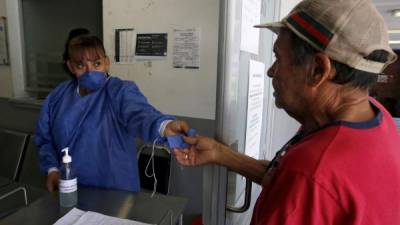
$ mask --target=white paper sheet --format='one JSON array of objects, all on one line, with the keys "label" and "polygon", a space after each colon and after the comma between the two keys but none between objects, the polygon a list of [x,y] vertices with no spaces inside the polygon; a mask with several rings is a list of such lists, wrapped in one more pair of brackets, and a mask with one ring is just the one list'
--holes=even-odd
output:
[{"label": "white paper sheet", "polygon": [[257,61],[250,60],[249,69],[248,99],[247,108],[246,140],[245,147],[245,154],[250,156],[254,158],[259,158],[260,145],[262,128],[262,124],[263,118],[262,119],[263,112],[264,94],[265,64]]},{"label": "white paper sheet", "polygon": [[109,224],[116,225],[149,225],[151,224],[139,222],[131,220],[113,217],[98,213],[89,211],[86,212],[75,208],[73,208],[73,209],[57,221],[54,225],[111,225]]},{"label": "white paper sheet", "polygon": [[134,63],[135,50],[136,38],[136,31],[132,28],[128,28],[130,29],[119,29],[118,32],[118,37],[117,37],[119,41],[119,48],[117,52],[116,50],[116,54],[119,59],[117,63],[122,64],[130,64]]},{"label": "white paper sheet", "polygon": [[79,218],[86,212],[76,208],[73,208],[65,215],[57,221],[54,225],[72,225],[76,223],[79,219]]},{"label": "white paper sheet", "polygon": [[192,29],[182,29],[184,30],[176,29],[174,31],[174,42],[173,63],[173,67],[175,68],[200,69],[200,28],[194,28]]},{"label": "white paper sheet", "polygon": [[242,9],[241,32],[241,43],[240,50],[248,52],[258,55],[259,37],[259,28],[254,28],[254,25],[260,24],[261,12],[261,0],[246,0],[242,2]]}]

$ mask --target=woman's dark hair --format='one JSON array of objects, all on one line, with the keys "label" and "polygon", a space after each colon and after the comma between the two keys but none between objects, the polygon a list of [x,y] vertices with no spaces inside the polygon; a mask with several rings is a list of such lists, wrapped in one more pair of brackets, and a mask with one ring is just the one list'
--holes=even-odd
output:
[{"label": "woman's dark hair", "polygon": [[[365,89],[369,89],[377,80],[378,74],[363,71],[352,68],[345,64],[339,62],[335,60],[331,59],[332,66],[336,69],[336,74],[332,81],[333,82],[339,84],[348,84],[356,88]],[[317,50],[305,41],[290,31],[293,54],[293,62],[297,65],[307,64],[311,63],[315,55],[320,50]],[[386,51],[382,50],[375,50],[369,55],[363,58],[379,62],[386,62],[389,55]]]},{"label": "woman's dark hair", "polygon": [[69,60],[71,56],[75,59],[79,59],[79,57],[85,58],[85,52],[89,52],[96,57],[102,57],[106,56],[105,49],[103,43],[97,36],[91,35],[81,35],[72,39],[69,44],[68,49],[68,60]]},{"label": "woman's dark hair", "polygon": [[64,70],[71,76],[74,78],[76,77],[70,72],[66,63],[69,58],[69,52],[68,47],[69,49],[69,44],[71,41],[73,39],[81,35],[89,35],[90,33],[90,31],[88,29],[84,28],[75,28],[70,31],[67,39],[64,46],[64,51],[62,55],[63,63]]}]

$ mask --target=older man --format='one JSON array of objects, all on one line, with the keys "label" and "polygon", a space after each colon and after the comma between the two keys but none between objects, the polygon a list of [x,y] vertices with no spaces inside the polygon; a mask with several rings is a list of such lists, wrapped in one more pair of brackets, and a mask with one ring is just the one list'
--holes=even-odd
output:
[{"label": "older man", "polygon": [[256,160],[233,151],[226,146],[206,137],[185,138],[186,142],[193,144],[192,148],[174,152],[178,160],[182,165],[200,165],[208,163],[214,163],[225,166],[250,178],[264,187],[253,212],[252,224],[285,224],[308,225],[350,224],[355,225],[400,224],[400,139],[390,115],[379,103],[369,97],[368,90],[385,67],[397,58],[388,45],[387,29],[383,20],[370,0],[303,0],[282,22],[261,25],[257,27],[268,28],[279,34],[274,46],[276,60],[268,72],[268,76],[272,78],[276,105],[302,124],[301,129],[277,154],[272,162]]}]

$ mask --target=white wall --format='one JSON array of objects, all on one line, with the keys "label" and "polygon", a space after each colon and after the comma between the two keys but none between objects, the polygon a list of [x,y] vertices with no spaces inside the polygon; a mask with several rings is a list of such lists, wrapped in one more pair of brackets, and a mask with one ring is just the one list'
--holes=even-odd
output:
[{"label": "white wall", "polygon": [[281,1],[280,14],[280,18],[283,19],[300,1],[301,3],[301,0],[283,0]]},{"label": "white wall", "polygon": [[[114,75],[126,79],[135,81],[151,103],[164,113],[196,118],[215,119],[216,97],[217,67],[219,1],[212,0],[103,0],[103,22],[104,42],[106,50],[112,61],[114,57],[114,33],[117,28],[133,28],[139,33],[168,33],[168,56],[166,60],[152,61],[152,67],[145,67],[144,62],[138,62],[128,65],[112,64],[110,72]],[[200,70],[174,69],[172,65],[173,39],[173,32],[176,28],[180,29],[189,28],[201,28],[200,47]]]},{"label": "white wall", "polygon": [[[0,97],[12,97],[13,92],[12,75],[11,71],[11,67],[7,65],[0,65]],[[6,0],[0,0],[0,17],[6,17]]]}]

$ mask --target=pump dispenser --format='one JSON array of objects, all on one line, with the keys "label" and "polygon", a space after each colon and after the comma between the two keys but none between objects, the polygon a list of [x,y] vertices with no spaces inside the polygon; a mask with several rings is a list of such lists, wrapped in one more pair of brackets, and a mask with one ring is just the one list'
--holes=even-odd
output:
[{"label": "pump dispenser", "polygon": [[62,159],[63,163],[71,163],[72,161],[72,159],[70,155],[69,154],[69,148],[67,147],[65,148],[61,151],[66,153],[65,154]]},{"label": "pump dispenser", "polygon": [[77,203],[77,178],[73,169],[72,164],[72,159],[70,155],[69,154],[69,149],[68,147],[61,150],[66,154],[62,157],[62,165],[60,171],[60,176],[61,174],[59,185],[59,195],[60,205],[63,207],[71,207],[76,205]]}]

